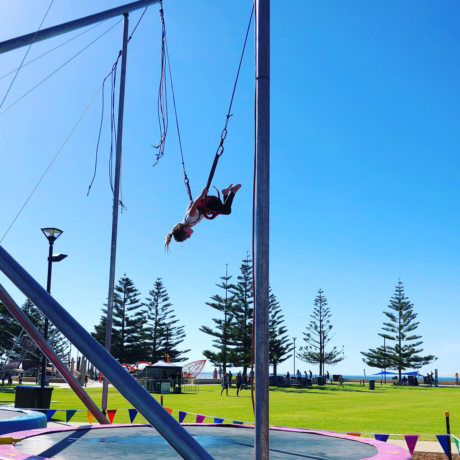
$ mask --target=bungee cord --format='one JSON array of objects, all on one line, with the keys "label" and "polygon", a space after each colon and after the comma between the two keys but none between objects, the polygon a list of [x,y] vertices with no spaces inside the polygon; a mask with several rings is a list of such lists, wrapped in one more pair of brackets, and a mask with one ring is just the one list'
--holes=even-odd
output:
[{"label": "bungee cord", "polygon": [[[157,111],[160,130],[160,139],[158,145],[153,147],[158,149],[153,166],[156,166],[164,154],[166,139],[168,128],[168,110],[166,85],[165,81],[167,70],[169,71],[169,75],[178,139],[184,178],[184,182],[189,200],[193,202],[193,197],[191,192],[190,183],[186,170],[180,133],[174,90],[169,53],[167,42],[163,5],[162,1],[160,1],[160,16],[162,27],[161,66],[160,80],[157,103]],[[228,125],[230,117],[232,116],[231,111],[245,51],[251,24],[254,13],[254,4],[251,10],[250,17],[246,32],[237,72],[234,84],[224,127],[221,133],[221,139],[215,155],[207,183],[206,188],[209,189],[220,157],[224,151],[224,142],[228,132]]]}]

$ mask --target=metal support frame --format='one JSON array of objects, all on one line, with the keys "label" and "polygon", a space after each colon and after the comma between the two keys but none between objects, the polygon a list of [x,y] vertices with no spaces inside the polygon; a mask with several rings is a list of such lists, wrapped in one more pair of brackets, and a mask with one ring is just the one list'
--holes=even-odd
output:
[{"label": "metal support frame", "polygon": [[0,43],[0,54],[25,46],[54,37],[59,35],[106,20],[150,5],[155,3],[159,3],[160,0],[141,0],[95,14],[78,19],[65,23],[25,35],[8,40]]},{"label": "metal support frame", "polygon": [[213,459],[203,447],[133,378],[52,296],[51,295],[7,253],[7,251],[0,245],[0,270],[27,296],[81,352],[94,365],[105,375],[118,390],[148,421],[182,457],[188,460]]},{"label": "metal support frame", "polygon": [[42,336],[22,310],[14,301],[0,283],[0,298],[10,313],[19,323],[40,349],[44,355],[45,360],[49,359],[58,370],[70,386],[85,405],[95,417],[98,422],[102,424],[109,424],[109,422],[104,416],[97,406],[73,376],[69,370],[47,343],[46,339]]},{"label": "metal support frame", "polygon": [[[109,353],[111,348],[113,304],[115,277],[117,242],[119,205],[119,197],[122,151],[123,120],[124,108],[126,72],[129,19],[127,12],[124,16],[123,41],[122,48],[119,94],[118,115],[117,139],[116,148],[116,159],[113,198],[112,223],[111,245],[110,266],[109,277],[108,300],[106,328],[105,347]],[[103,382],[102,409],[105,414],[107,409],[108,391],[108,382],[106,377],[104,376]]]},{"label": "metal support frame", "polygon": [[270,147],[269,143],[270,139],[270,0],[256,0],[255,42],[256,46],[256,106],[255,110],[256,116],[255,124],[256,128],[256,171],[255,240],[254,270],[255,276],[255,381],[256,393],[255,416],[255,459],[260,460],[269,460],[269,339],[268,333],[269,291],[269,209]]}]

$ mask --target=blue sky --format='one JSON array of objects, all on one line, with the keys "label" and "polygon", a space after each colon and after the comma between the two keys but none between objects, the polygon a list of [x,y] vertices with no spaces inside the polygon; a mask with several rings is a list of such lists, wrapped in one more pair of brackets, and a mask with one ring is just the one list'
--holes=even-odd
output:
[{"label": "blue sky", "polygon": [[[373,373],[362,362],[360,351],[379,345],[383,313],[400,277],[417,313],[426,354],[437,354],[439,361],[421,371],[460,372],[457,310],[459,303],[458,176],[460,55],[457,2],[325,1],[272,2],[271,85],[270,283],[282,306],[290,336],[301,342],[318,288],[322,288],[331,308],[335,345],[344,346],[346,359],[329,371],[342,374]],[[211,339],[197,330],[215,314],[204,303],[219,290],[215,287],[227,267],[236,278],[242,260],[251,249],[253,150],[254,40],[251,32],[222,157],[213,182],[219,188],[238,181],[244,185],[235,199],[232,216],[200,223],[191,239],[183,244],[173,243],[169,255],[163,251],[164,236],[183,215],[187,202],[172,111],[165,156],[155,168],[151,167],[159,134],[156,119],[156,96],[159,77],[161,31],[157,5],[150,7],[129,45],[124,134],[122,192],[127,210],[120,215],[116,280],[126,273],[145,297],[157,277],[161,277],[188,336],[183,348],[192,348],[189,359],[202,359],[201,350],[211,347]],[[99,320],[108,289],[111,218],[111,194],[108,179],[109,125],[104,125],[97,176],[90,197],[85,196],[92,176],[101,108],[100,93],[1,244],[40,282],[46,283],[47,243],[39,228],[52,225],[65,230],[54,249],[70,256],[53,269],[52,294],[90,331]],[[11,108],[11,103],[120,19],[112,19],[21,70],[0,112],[1,238],[109,71],[121,45],[121,22],[56,74]],[[166,26],[186,165],[194,195],[204,187],[224,123],[251,6],[250,1],[217,2],[165,1]],[[0,18],[0,41],[36,30],[50,1],[5,0]],[[54,0],[43,28],[123,4],[120,0],[70,3]],[[0,55],[1,76],[18,67],[26,48]],[[32,45],[28,59],[39,56],[79,32]],[[10,84],[12,75],[0,79],[1,98]],[[25,298],[2,278],[20,305]],[[282,364],[279,371],[293,371],[292,359]],[[131,31],[140,16],[140,11],[131,14]],[[316,368],[295,360],[301,370]]]}]

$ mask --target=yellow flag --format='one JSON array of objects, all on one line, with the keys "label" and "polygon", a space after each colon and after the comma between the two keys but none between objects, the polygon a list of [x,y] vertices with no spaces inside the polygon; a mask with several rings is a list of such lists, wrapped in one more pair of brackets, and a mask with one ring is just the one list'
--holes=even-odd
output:
[{"label": "yellow flag", "polygon": [[90,410],[87,410],[88,421],[91,425],[93,420],[94,419],[94,415],[92,414]]}]

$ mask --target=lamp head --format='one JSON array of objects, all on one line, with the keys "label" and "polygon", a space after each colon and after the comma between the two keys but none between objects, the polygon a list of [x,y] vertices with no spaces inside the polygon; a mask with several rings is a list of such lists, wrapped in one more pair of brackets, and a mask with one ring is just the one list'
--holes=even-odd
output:
[{"label": "lamp head", "polygon": [[59,262],[66,258],[67,256],[66,254],[62,254],[58,253],[59,254],[53,254],[51,257],[51,261],[54,262]]},{"label": "lamp head", "polygon": [[48,240],[50,244],[53,244],[54,242],[63,232],[62,230],[55,228],[42,228],[41,230],[45,236]]}]

